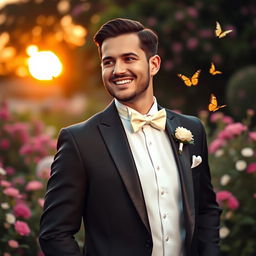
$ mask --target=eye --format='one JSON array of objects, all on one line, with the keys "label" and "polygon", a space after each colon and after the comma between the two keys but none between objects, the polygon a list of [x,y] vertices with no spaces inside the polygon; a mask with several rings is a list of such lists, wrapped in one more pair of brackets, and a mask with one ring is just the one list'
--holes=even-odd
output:
[{"label": "eye", "polygon": [[109,66],[113,65],[114,61],[112,60],[106,60],[102,62],[102,66]]},{"label": "eye", "polygon": [[135,57],[127,56],[126,58],[125,56],[125,61],[130,62],[135,61],[137,59]]}]

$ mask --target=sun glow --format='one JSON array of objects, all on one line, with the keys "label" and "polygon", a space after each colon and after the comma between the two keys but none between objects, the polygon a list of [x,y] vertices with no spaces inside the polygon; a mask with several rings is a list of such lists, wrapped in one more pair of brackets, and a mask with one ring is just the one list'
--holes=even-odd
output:
[{"label": "sun glow", "polygon": [[30,56],[28,60],[28,68],[31,75],[35,78],[39,80],[52,80],[52,79],[57,77],[62,73],[63,67],[63,66],[60,60],[56,54],[50,51],[38,51],[38,47],[34,45],[32,45],[27,48],[27,54]]}]

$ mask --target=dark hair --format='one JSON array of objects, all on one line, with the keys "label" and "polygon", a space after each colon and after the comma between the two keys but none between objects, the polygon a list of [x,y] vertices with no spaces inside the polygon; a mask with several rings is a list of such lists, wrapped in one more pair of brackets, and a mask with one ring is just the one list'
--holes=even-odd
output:
[{"label": "dark hair", "polygon": [[101,26],[101,27],[95,35],[94,37],[94,41],[98,47],[99,48],[100,56],[101,54],[101,48],[102,44],[105,39],[118,36],[124,34],[132,33],[136,33],[138,35],[140,42],[140,46],[141,48],[145,53],[148,59],[152,56],[156,54],[157,54],[158,46],[158,37],[155,32],[148,28],[145,28],[140,22],[128,19],[118,18],[109,21]]}]

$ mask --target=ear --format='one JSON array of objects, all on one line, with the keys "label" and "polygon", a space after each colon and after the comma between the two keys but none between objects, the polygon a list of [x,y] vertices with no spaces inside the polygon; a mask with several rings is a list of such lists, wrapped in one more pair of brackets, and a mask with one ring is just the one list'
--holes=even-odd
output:
[{"label": "ear", "polygon": [[149,66],[150,74],[153,76],[159,71],[161,62],[161,59],[159,55],[155,55],[151,57],[150,56],[149,62]]}]

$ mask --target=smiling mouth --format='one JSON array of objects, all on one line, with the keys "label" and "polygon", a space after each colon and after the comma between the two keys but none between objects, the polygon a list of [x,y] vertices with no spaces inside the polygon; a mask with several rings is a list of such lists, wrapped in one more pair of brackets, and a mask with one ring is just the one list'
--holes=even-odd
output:
[{"label": "smiling mouth", "polygon": [[122,85],[131,83],[133,80],[134,79],[122,79],[124,80],[113,81],[114,84],[118,85]]}]

